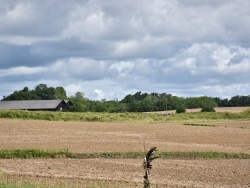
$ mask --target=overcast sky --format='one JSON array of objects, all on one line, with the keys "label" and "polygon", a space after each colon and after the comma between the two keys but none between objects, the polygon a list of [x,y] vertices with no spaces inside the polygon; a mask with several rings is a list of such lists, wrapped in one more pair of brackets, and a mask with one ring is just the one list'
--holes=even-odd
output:
[{"label": "overcast sky", "polygon": [[138,91],[152,93],[150,92],[166,93],[184,97],[205,95],[213,97],[228,98],[237,95],[250,95],[250,0],[244,0],[94,0],[0,0],[0,99],[27,86],[31,89],[42,82],[49,87],[63,86],[69,96],[74,95],[77,91],[84,92],[86,97],[93,100],[100,100],[104,98],[109,100],[122,99],[129,94],[133,94]]}]

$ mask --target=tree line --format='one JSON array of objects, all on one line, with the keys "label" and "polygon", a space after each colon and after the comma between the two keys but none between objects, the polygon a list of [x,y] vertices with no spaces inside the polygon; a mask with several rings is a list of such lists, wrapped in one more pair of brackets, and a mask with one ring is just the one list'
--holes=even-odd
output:
[{"label": "tree line", "polygon": [[148,93],[136,92],[134,95],[130,94],[126,96],[120,101],[116,100],[108,100],[104,99],[100,100],[91,100],[85,97],[85,94],[82,92],[76,92],[75,95],[68,97],[64,88],[62,87],[49,87],[45,84],[38,84],[35,88],[30,90],[28,87],[24,87],[22,90],[16,91],[9,95],[3,97],[2,101],[19,100],[48,100],[57,99],[66,100],[66,99],[70,100],[73,104],[69,110],[71,111],[84,112],[139,112],[162,111],[166,110],[187,109],[199,108],[212,107],[210,108],[219,107],[231,107],[246,106],[250,106],[250,96],[242,96],[238,95],[233,97],[230,99],[222,99],[217,97],[215,98],[206,96],[194,97],[187,97],[187,98],[175,96],[165,93]]}]

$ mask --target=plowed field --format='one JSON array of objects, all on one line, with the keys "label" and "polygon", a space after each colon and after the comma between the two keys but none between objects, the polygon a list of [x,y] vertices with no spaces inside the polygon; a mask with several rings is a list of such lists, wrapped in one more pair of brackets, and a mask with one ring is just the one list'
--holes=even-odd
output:
[{"label": "plowed field", "polygon": [[[100,123],[78,122],[59,122],[27,120],[14,120],[0,119],[0,149],[21,148],[29,148],[50,149],[55,150],[66,148],[73,152],[131,151],[143,151],[143,141],[146,141],[146,147],[156,146],[159,151],[211,151],[235,153],[245,153],[250,154],[250,121],[209,122],[216,127],[202,126],[194,126],[178,124],[144,124],[122,123]],[[95,183],[101,181],[105,187],[129,187],[142,186],[143,175],[142,160],[136,159],[0,159],[0,174],[8,174],[8,181],[18,181],[47,182],[49,185],[61,183],[66,186],[73,184],[81,187],[96,185]],[[153,168],[151,173],[152,187],[250,187],[250,161],[237,159],[212,159],[200,160],[201,159],[192,160],[158,159],[153,162]]]}]

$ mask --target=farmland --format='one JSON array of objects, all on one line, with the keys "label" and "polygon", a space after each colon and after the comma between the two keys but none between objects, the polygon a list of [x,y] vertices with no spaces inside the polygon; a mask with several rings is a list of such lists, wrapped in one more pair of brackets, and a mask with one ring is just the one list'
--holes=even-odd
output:
[{"label": "farmland", "polygon": [[[75,121],[57,121],[1,118],[0,121],[0,148],[9,150],[16,149],[40,149],[44,151],[66,150],[73,153],[80,153],[91,154],[103,152],[118,153],[134,152],[135,153],[144,151],[144,141],[147,149],[152,146],[156,146],[159,153],[164,152],[182,152],[183,156],[179,157],[167,158],[163,157],[152,162],[153,166],[151,173],[151,179],[152,187],[250,187],[250,159],[217,157],[211,158],[201,157],[196,158],[188,157],[184,154],[195,152],[212,152],[238,155],[242,153],[250,155],[250,121],[248,118],[238,119],[211,119],[207,120],[187,118],[180,118],[180,120],[162,121],[162,118],[159,122],[145,121],[123,121],[97,122]],[[142,187],[143,174],[143,170],[142,166],[143,158],[123,157],[114,158],[104,157],[95,157],[83,158],[85,159],[64,157],[52,158],[35,158],[21,159],[23,158],[0,159],[0,178],[2,182],[21,184],[28,182],[37,186],[44,187],[60,187]]]}]

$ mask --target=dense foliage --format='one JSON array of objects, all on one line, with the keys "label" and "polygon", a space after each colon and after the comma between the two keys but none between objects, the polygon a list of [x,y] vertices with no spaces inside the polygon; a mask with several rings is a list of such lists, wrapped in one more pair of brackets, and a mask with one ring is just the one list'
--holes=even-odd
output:
[{"label": "dense foliage", "polygon": [[68,97],[63,87],[49,87],[45,84],[40,84],[30,91],[28,87],[24,87],[23,90],[16,91],[2,99],[3,101],[14,100],[39,100],[62,99],[69,99],[73,104],[69,111],[78,112],[141,112],[159,111],[172,110],[176,110],[178,109],[183,112],[184,109],[203,108],[226,107],[250,106],[250,96],[235,96],[230,99],[226,99],[214,98],[206,96],[194,97],[187,97],[187,98],[175,96],[165,93],[146,93],[138,92],[134,94],[130,94],[126,96],[121,101],[115,100],[109,100],[103,99],[99,101],[97,100],[93,101],[86,98],[83,92],[76,92],[74,96]]},{"label": "dense foliage", "polygon": [[179,107],[176,109],[176,113],[182,113],[186,112],[186,109],[183,107]]},{"label": "dense foliage", "polygon": [[202,112],[215,112],[215,109],[213,107],[207,106],[208,107],[203,107],[201,111]]},{"label": "dense foliage", "polygon": [[60,99],[67,99],[66,91],[65,91],[63,87],[57,87],[55,88],[51,87],[47,87],[47,85],[45,84],[38,84],[33,90],[29,90],[29,88],[28,87],[24,87],[23,90],[18,91],[14,91],[13,93],[6,97],[4,96],[3,100],[1,101],[19,100],[41,100]]}]

